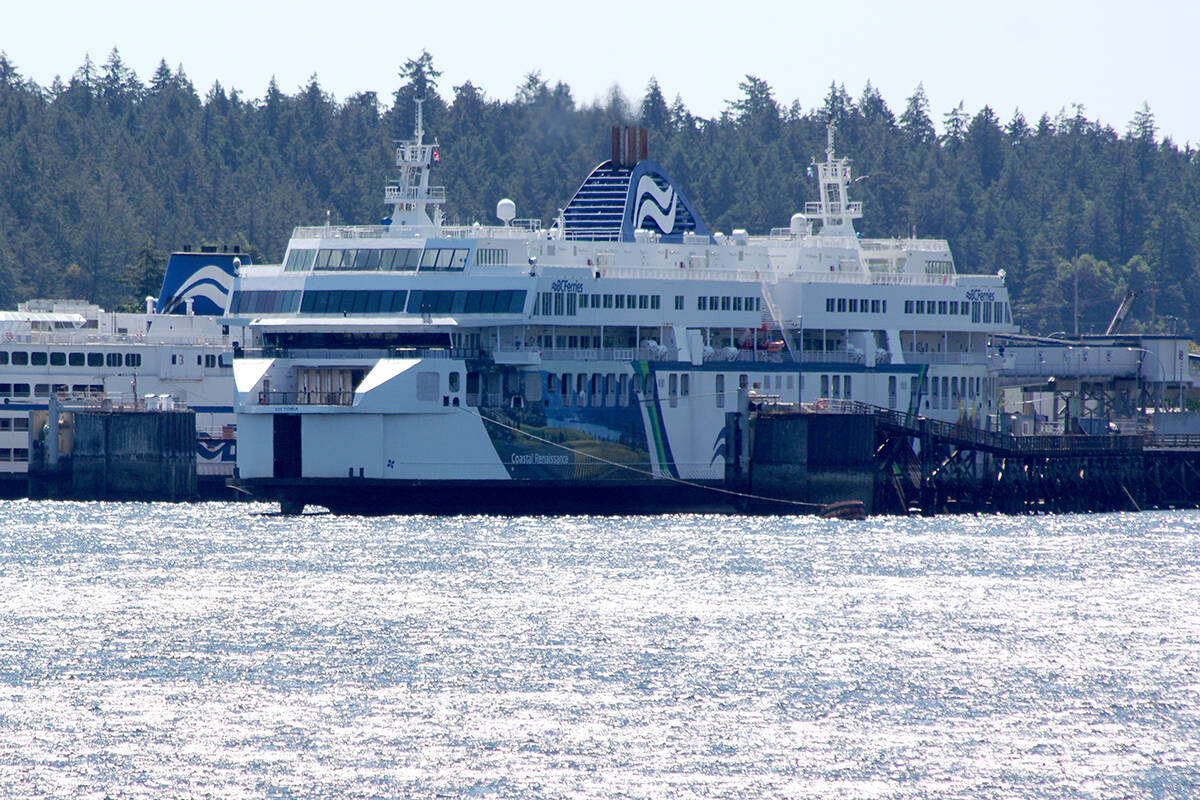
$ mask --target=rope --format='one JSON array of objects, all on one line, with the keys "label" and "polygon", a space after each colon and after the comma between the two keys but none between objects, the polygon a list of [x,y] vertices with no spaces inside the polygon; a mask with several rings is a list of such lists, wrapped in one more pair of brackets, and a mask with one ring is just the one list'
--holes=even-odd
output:
[{"label": "rope", "polygon": [[460,406],[460,410],[473,414],[483,421],[488,422],[531,439],[563,450],[574,455],[585,457],[616,468],[629,471],[652,479],[669,481],[692,488],[705,490],[724,495],[745,499],[785,504],[808,509],[823,509],[824,504],[806,502],[765,496],[707,485],[668,475],[657,475],[652,472],[597,456],[539,436],[496,419],[489,417],[470,407]]}]

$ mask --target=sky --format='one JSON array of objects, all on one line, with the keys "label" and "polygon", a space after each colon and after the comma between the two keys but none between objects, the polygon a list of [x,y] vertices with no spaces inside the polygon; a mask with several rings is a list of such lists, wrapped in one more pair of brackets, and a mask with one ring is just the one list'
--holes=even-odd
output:
[{"label": "sky", "polygon": [[1200,107],[1195,70],[1200,4],[1175,0],[1136,3],[1009,0],[1001,4],[946,0],[794,2],[679,0],[624,2],[414,2],[219,0],[184,4],[142,0],[32,2],[4,0],[0,26],[0,49],[25,77],[48,87],[56,75],[66,79],[89,57],[101,66],[115,47],[123,62],[147,82],[161,61],[182,67],[202,96],[216,81],[248,98],[261,98],[273,76],[284,93],[296,93],[315,74],[322,89],[340,99],[372,90],[386,103],[401,84],[398,67],[427,49],[440,71],[439,92],[449,101],[453,87],[469,80],[491,98],[508,100],[532,70],[551,83],[566,82],[578,104],[602,103],[615,85],[635,106],[653,77],[670,103],[678,95],[694,116],[713,117],[741,95],[738,85],[749,73],[767,82],[781,106],[798,100],[803,111],[820,105],[832,82],[840,84],[856,99],[869,80],[897,116],[921,83],[940,131],[944,115],[959,104],[972,116],[987,104],[1006,123],[1018,108],[1029,122],[1082,106],[1084,116],[1124,132],[1135,113],[1148,103],[1161,136],[1170,136],[1177,145],[1200,144]]}]

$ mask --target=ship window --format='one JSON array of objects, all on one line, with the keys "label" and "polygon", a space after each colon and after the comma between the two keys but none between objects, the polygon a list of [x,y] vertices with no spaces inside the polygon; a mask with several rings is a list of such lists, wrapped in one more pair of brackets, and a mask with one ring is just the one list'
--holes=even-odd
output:
[{"label": "ship window", "polygon": [[28,448],[13,448],[13,461],[23,462],[28,461]]},{"label": "ship window", "polygon": [[30,354],[30,364],[37,366],[42,366],[48,364],[48,356],[47,352],[35,351]]},{"label": "ship window", "polygon": [[707,296],[699,296],[698,299],[697,306],[698,310],[704,311],[707,310]]},{"label": "ship window", "polygon": [[904,314],[912,314],[914,310],[914,300],[905,300],[904,307]]},{"label": "ship window", "polygon": [[50,384],[34,384],[34,397],[48,397],[50,393]]},{"label": "ship window", "polygon": [[449,249],[440,249],[435,252],[437,252],[436,269],[448,269],[452,266],[452,262],[454,255],[454,251]]},{"label": "ship window", "polygon": [[829,375],[820,375],[820,397],[824,398],[829,397]]},{"label": "ship window", "polygon": [[315,269],[327,269],[332,251],[327,249],[323,249],[318,251],[314,264]]},{"label": "ship window", "polygon": [[626,296],[627,308],[631,310],[637,308],[637,295],[630,294]]},{"label": "ship window", "polygon": [[[66,363],[66,353],[62,352],[53,352],[49,354],[49,363],[53,366],[64,366]],[[35,364],[39,363],[38,357],[41,356],[43,357],[40,363],[46,363],[44,359],[44,354],[37,353],[39,354],[35,354],[34,362]]]},{"label": "ship window", "polygon": [[947,301],[938,301],[937,312],[938,314],[943,315],[947,313]]},{"label": "ship window", "polygon": [[11,448],[0,448],[0,461],[11,461]]},{"label": "ship window", "polygon": [[436,265],[438,250],[433,248],[426,248],[423,253],[420,262],[420,269],[432,269],[436,267]]},{"label": "ship window", "polygon": [[106,366],[111,367],[120,367],[122,363],[122,358],[120,353],[108,353],[106,356]]},{"label": "ship window", "polygon": [[843,313],[847,311],[847,298],[837,298],[837,310],[839,313]]},{"label": "ship window", "polygon": [[342,250],[331,250],[328,260],[328,269],[340,269],[343,265],[346,251]]},{"label": "ship window", "polygon": [[0,365],[7,365],[9,362],[9,355],[8,351],[0,351]]},{"label": "ship window", "polygon": [[567,315],[576,315],[578,297],[579,296],[573,293],[569,293],[566,297],[566,311]]},{"label": "ship window", "polygon": [[850,298],[848,302],[849,302],[849,306],[848,311],[851,313],[858,313],[858,302],[857,298]]},{"label": "ship window", "polygon": [[709,296],[709,310],[713,311],[717,311],[718,309],[719,298],[715,296]]},{"label": "ship window", "polygon": [[1003,302],[998,301],[994,303],[994,319],[997,324],[1000,324],[1003,318],[1003,310],[1004,306]]},{"label": "ship window", "polygon": [[395,262],[395,268],[403,270],[417,270],[423,251],[419,248],[404,249],[399,251],[403,258],[398,255]]},{"label": "ship window", "polygon": [[650,298],[650,306],[651,310],[659,310],[661,306],[661,297],[658,295],[652,295]]},{"label": "ship window", "polygon": [[466,263],[469,253],[469,249],[465,248],[456,248],[451,250],[452,258],[450,268],[456,270],[461,270],[465,268]]},{"label": "ship window", "polygon": [[985,325],[991,323],[992,319],[992,303],[988,302],[982,302],[982,321]]},{"label": "ship window", "polygon": [[971,306],[971,321],[974,323],[979,323],[981,318],[981,305],[980,301],[972,301]]},{"label": "ship window", "polygon": [[542,315],[552,315],[552,309],[553,295],[550,293],[541,293],[541,299],[542,309],[541,311]]},{"label": "ship window", "polygon": [[717,374],[715,377],[715,387],[716,408],[725,408],[725,374]]},{"label": "ship window", "polygon": [[92,367],[99,367],[104,365],[104,354],[99,352],[89,352],[86,357],[87,361],[87,366]]},{"label": "ship window", "polygon": [[721,311],[727,311],[731,309],[731,298],[728,296],[722,296],[721,299]]},{"label": "ship window", "polygon": [[608,309],[613,308],[613,295],[609,294],[605,294],[603,297],[603,308]]},{"label": "ship window", "polygon": [[677,407],[678,381],[678,375],[675,373],[670,373],[668,379],[668,391],[670,406],[671,408]]},{"label": "ship window", "polygon": [[[28,396],[30,393],[30,385],[23,383],[13,384],[12,394],[19,397]],[[15,429],[19,430],[23,428],[20,427],[23,420],[21,418],[17,418],[14,423]]]},{"label": "ship window", "polygon": [[142,358],[140,353],[125,353],[124,358],[124,365],[127,367],[137,367],[141,366]]},{"label": "ship window", "polygon": [[917,300],[915,303],[915,314],[924,314],[925,301],[921,300]]},{"label": "ship window", "polygon": [[85,354],[81,352],[72,352],[68,354],[68,365],[79,367],[85,365]]},{"label": "ship window", "polygon": [[565,308],[565,301],[564,294],[560,292],[556,292],[554,295],[554,315],[563,315]]},{"label": "ship window", "polygon": [[1011,324],[1012,322],[1009,303],[1008,305],[1007,301],[1004,305],[1004,320],[1006,324]]},{"label": "ship window", "polygon": [[852,399],[851,376],[846,374],[843,378],[843,395],[845,399]]}]

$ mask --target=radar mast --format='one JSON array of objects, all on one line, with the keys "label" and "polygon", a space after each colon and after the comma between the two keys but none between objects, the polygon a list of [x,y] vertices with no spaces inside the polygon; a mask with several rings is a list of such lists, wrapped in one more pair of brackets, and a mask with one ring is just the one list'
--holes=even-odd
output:
[{"label": "radar mast", "polygon": [[[429,186],[429,177],[432,166],[440,162],[440,150],[436,140],[431,145],[423,142],[423,97],[414,100],[416,107],[415,128],[412,141],[396,143],[396,164],[400,171],[399,181],[385,186],[385,203],[393,206],[390,225],[394,227],[420,227],[440,229],[443,223],[444,215],[441,206],[445,201],[445,188],[440,186]],[[427,206],[432,206],[432,211],[427,211]]]}]

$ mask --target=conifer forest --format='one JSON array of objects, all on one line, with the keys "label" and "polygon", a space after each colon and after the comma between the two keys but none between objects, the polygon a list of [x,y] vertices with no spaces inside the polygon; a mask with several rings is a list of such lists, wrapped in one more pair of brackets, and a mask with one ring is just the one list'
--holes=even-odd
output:
[{"label": "conifer forest", "polygon": [[747,74],[722,112],[710,120],[693,115],[679,96],[670,101],[651,77],[640,97],[628,98],[615,87],[603,101],[579,103],[568,86],[531,72],[508,99],[490,98],[470,82],[445,87],[428,52],[397,66],[403,86],[389,98],[368,91],[339,100],[323,90],[316,75],[292,95],[271,82],[257,98],[215,84],[203,92],[165,62],[144,82],[112,51],[104,65],[85,61],[68,79],[38,86],[0,53],[0,309],[34,297],[78,297],[111,309],[140,309],[146,295],[157,295],[167,254],[186,245],[237,244],[257,261],[277,262],[294,225],[373,223],[387,213],[382,186],[394,173],[393,142],[412,136],[416,97],[423,97],[426,139],[437,138],[442,156],[431,183],[446,186],[448,222],[494,224],[495,203],[504,196],[516,201],[518,215],[550,222],[594,166],[609,157],[611,125],[640,125],[649,129],[650,155],[674,177],[712,230],[768,233],[818,195],[807,166],[824,157],[827,122],[836,126],[836,150],[851,157],[856,176],[851,198],[865,202],[859,233],[871,237],[915,235],[948,239],[959,272],[1007,273],[1016,320],[1028,333],[1071,332],[1077,303],[1079,332],[1102,332],[1126,292],[1139,293],[1124,330],[1200,335],[1200,152],[1160,135],[1150,108],[1133,109],[1122,130],[1089,119],[1079,105],[1027,120],[1019,111],[1004,120],[992,108],[932,110],[920,84],[895,109],[868,83],[856,97],[835,82],[818,108],[776,99],[768,82]]}]

